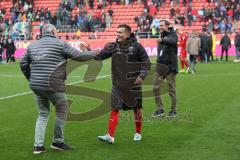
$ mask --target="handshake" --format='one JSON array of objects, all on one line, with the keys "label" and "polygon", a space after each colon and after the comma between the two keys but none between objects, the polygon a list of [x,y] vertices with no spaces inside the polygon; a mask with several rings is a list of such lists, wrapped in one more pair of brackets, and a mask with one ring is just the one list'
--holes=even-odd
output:
[{"label": "handshake", "polygon": [[[83,51],[85,52],[86,51],[91,51],[90,44],[85,42],[81,42],[83,43],[80,43],[78,47]],[[100,50],[95,50],[96,54],[98,55],[100,52]]]}]

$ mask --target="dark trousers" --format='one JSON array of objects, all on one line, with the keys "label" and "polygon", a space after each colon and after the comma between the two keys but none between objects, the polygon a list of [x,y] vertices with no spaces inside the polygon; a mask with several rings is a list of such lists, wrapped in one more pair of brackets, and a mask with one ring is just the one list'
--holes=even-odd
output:
[{"label": "dark trousers", "polygon": [[207,61],[209,62],[211,58],[211,61],[214,61],[214,59],[212,51],[208,53],[208,60]]},{"label": "dark trousers", "polygon": [[221,57],[221,61],[223,61],[223,57],[224,51],[226,54],[226,61],[228,61],[228,48],[224,49],[226,48],[222,48]]},{"label": "dark trousers", "polygon": [[0,64],[2,62],[3,56],[3,51],[4,50],[0,49]]},{"label": "dark trousers", "polygon": [[198,55],[191,55],[191,53],[189,58],[190,60],[190,69],[195,72],[196,72],[197,56]]},{"label": "dark trousers", "polygon": [[6,59],[7,57],[7,63],[11,62],[15,62],[16,61],[14,55],[14,53],[8,52],[7,51],[6,57],[7,55]]}]

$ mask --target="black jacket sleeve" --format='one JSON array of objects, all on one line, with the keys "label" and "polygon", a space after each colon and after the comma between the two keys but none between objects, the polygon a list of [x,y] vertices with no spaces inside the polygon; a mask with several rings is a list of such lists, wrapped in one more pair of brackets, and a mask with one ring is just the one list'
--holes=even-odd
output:
[{"label": "black jacket sleeve", "polygon": [[220,41],[220,45],[224,44],[223,43],[223,36]]},{"label": "black jacket sleeve", "polygon": [[142,63],[141,70],[139,74],[139,76],[143,79],[147,76],[150,70],[151,64],[150,60],[149,59],[148,55],[144,47],[139,43],[137,44],[138,46],[138,52],[137,50],[139,58]]},{"label": "black jacket sleeve", "polygon": [[105,50],[104,48],[103,50],[101,50],[99,54],[96,56],[95,60],[104,60],[109,58],[113,56],[112,55],[113,53]]},{"label": "black jacket sleeve", "polygon": [[21,70],[28,81],[30,79],[31,71],[31,66],[30,68],[31,61],[29,53],[29,50],[27,50],[25,54],[20,61],[20,66]]},{"label": "black jacket sleeve", "polygon": [[95,59],[98,60],[104,60],[109,58],[112,57],[113,53],[118,51],[115,49],[117,48],[117,44],[114,42],[111,43],[109,43],[104,46],[104,47],[96,57]]},{"label": "black jacket sleeve", "polygon": [[161,43],[163,44],[176,46],[178,41],[178,38],[176,34],[171,34],[173,35],[163,38]]},{"label": "black jacket sleeve", "polygon": [[229,45],[227,46],[231,47],[231,40],[228,36],[228,39]]},{"label": "black jacket sleeve", "polygon": [[235,36],[234,45],[237,46],[238,42],[238,35]]}]

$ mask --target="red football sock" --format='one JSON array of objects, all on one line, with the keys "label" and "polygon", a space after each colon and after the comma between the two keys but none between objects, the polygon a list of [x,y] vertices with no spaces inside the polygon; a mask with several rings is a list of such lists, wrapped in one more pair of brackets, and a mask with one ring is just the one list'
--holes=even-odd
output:
[{"label": "red football sock", "polygon": [[189,65],[187,61],[185,60],[184,59],[184,63],[187,68],[189,67]]},{"label": "red football sock", "polygon": [[135,123],[136,133],[137,133],[141,134],[142,124],[142,114],[141,109],[138,108],[134,110],[134,115]]},{"label": "red football sock", "polygon": [[118,118],[119,114],[118,116],[119,111],[117,110],[112,110],[110,114],[109,121],[108,130],[108,134],[109,132],[110,136],[114,137],[115,131],[115,129],[118,123]]},{"label": "red football sock", "polygon": [[181,61],[181,69],[184,69],[184,63],[185,65],[184,61],[181,60],[180,63]]}]

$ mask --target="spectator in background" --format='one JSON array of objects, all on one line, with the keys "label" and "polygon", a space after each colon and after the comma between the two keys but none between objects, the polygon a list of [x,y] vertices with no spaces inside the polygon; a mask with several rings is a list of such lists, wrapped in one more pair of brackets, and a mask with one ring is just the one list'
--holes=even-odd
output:
[{"label": "spectator in background", "polygon": [[224,20],[223,19],[219,25],[219,29],[220,28],[222,34],[225,33],[225,32],[227,28],[226,24]]},{"label": "spectator in background", "polygon": [[236,60],[235,58],[234,62],[240,62],[240,35],[237,31],[236,33],[234,42],[235,46]]},{"label": "spectator in background", "polygon": [[238,21],[236,20],[233,21],[233,27],[232,25],[233,32],[238,32]]},{"label": "spectator in background", "polygon": [[214,27],[213,21],[210,19],[209,18],[208,27],[208,32],[212,32],[212,31]]},{"label": "spectator in background", "polygon": [[149,7],[148,8],[150,17],[151,16],[152,16],[156,15],[157,11],[156,5],[152,3],[151,3]]},{"label": "spectator in background", "polygon": [[0,63],[2,63],[3,59],[4,43],[2,37],[0,35]]},{"label": "spectator in background", "polygon": [[215,33],[219,33],[220,31],[218,23],[215,23],[213,29],[213,30]]},{"label": "spectator in background", "polygon": [[228,33],[232,33],[232,23],[230,22],[229,21],[226,25],[226,29]]},{"label": "spectator in background", "polygon": [[16,49],[14,42],[11,38],[10,36],[7,40],[6,38],[6,42],[5,45],[4,45],[6,49],[7,61],[6,63],[9,64],[11,64],[15,62],[15,58],[14,54]]},{"label": "spectator in background", "polygon": [[110,28],[112,21],[112,19],[110,15],[109,14],[108,12],[105,18],[106,28]]},{"label": "spectator in background", "polygon": [[[179,56],[181,65],[181,71],[180,69],[179,73],[185,72],[188,73],[189,71],[189,65],[187,61],[187,54],[186,47],[188,36],[185,32],[184,34],[183,31],[179,29],[177,29],[176,32],[178,35],[178,47],[181,48],[181,51]],[[186,70],[184,69],[186,66]]]},{"label": "spectator in background", "polygon": [[35,13],[35,19],[36,21],[40,21],[40,10],[37,10]]},{"label": "spectator in background", "polygon": [[208,36],[207,36],[205,32],[204,31],[200,37],[201,43],[201,55],[200,53],[201,58],[201,62],[203,62],[207,63],[208,61],[208,55],[210,54],[208,54],[210,50],[212,44],[211,43]]},{"label": "spectator in background", "polygon": [[51,12],[48,7],[46,13],[45,19],[46,17],[46,23],[51,23],[52,17]]},{"label": "spectator in background", "polygon": [[107,11],[112,18],[113,15],[113,10],[111,8]]},{"label": "spectator in background", "polygon": [[207,25],[205,21],[204,24],[202,26],[202,32],[207,32]]},{"label": "spectator in background", "polygon": [[208,32],[207,35],[209,43],[209,48],[207,49],[209,49],[207,53],[208,53],[207,57],[207,61],[210,62],[210,61],[214,61],[214,59],[212,51],[213,41],[212,40],[212,36],[210,32]]},{"label": "spectator in background", "polygon": [[228,8],[227,11],[228,21],[231,22],[232,21],[233,13],[233,9],[232,8]]},{"label": "spectator in background", "polygon": [[231,41],[228,35],[227,36],[227,32],[225,32],[225,35],[221,38],[220,45],[222,46],[221,55],[221,61],[223,61],[223,55],[225,51],[226,57],[225,56],[226,60],[227,62],[228,60],[228,50],[231,46]]},{"label": "spectator in background", "polygon": [[196,9],[192,9],[191,13],[193,18],[193,21],[196,22],[197,20],[197,10]]},{"label": "spectator in background", "polygon": [[154,16],[153,15],[153,19],[150,27],[151,29],[154,25],[156,28],[157,29],[159,29],[160,22],[158,18]]},{"label": "spectator in background", "polygon": [[79,28],[76,33],[77,40],[78,39],[82,38],[81,37],[81,32]]},{"label": "spectator in background", "polygon": [[176,7],[175,12],[176,17],[178,17],[181,13],[180,8],[178,7]]},{"label": "spectator in background", "polygon": [[213,60],[216,60],[217,59],[216,54],[216,43],[217,39],[216,41],[216,36],[213,31],[212,33],[211,31],[212,41],[212,52]]},{"label": "spectator in background", "polygon": [[41,8],[40,13],[40,20],[43,21],[45,20],[45,13],[43,8]]},{"label": "spectator in background", "polygon": [[42,36],[42,31],[44,24],[44,22],[42,21],[39,26],[40,30],[40,39]]},{"label": "spectator in background", "polygon": [[27,2],[24,2],[24,12],[27,12],[29,8],[29,6]]},{"label": "spectator in background", "polygon": [[94,0],[89,0],[89,8],[93,10],[94,8]]},{"label": "spectator in background", "polygon": [[188,0],[188,5],[191,6],[192,6],[192,0]]},{"label": "spectator in background", "polygon": [[185,19],[184,15],[180,15],[178,18],[179,22],[180,20],[180,25],[183,26],[185,25],[185,21],[184,23]]},{"label": "spectator in background", "polygon": [[171,6],[170,13],[170,18],[173,18],[175,15],[175,9],[172,7]]},{"label": "spectator in background", "polygon": [[188,0],[183,0],[182,2],[184,7],[186,7],[186,1]]},{"label": "spectator in background", "polygon": [[201,45],[201,43],[200,39],[197,34],[197,32],[193,30],[191,35],[190,36],[187,41],[186,50],[189,55],[190,55],[189,60],[190,58],[190,69],[192,74],[195,74],[196,72],[196,65],[197,61],[196,61],[199,54],[200,49]]},{"label": "spectator in background", "polygon": [[155,37],[156,39],[158,37],[157,32],[158,34],[156,26],[154,24],[151,28],[151,38]]},{"label": "spectator in background", "polygon": [[188,26],[192,26],[192,23],[193,17],[191,13],[192,12],[188,12],[187,14]]},{"label": "spectator in background", "polygon": [[204,17],[204,11],[205,10],[201,9],[199,10],[198,11],[198,16],[199,16],[201,21],[203,21]]},{"label": "spectator in background", "polygon": [[58,10],[56,14],[56,27],[59,28],[60,28],[61,24],[61,18],[62,18],[60,10]]}]

